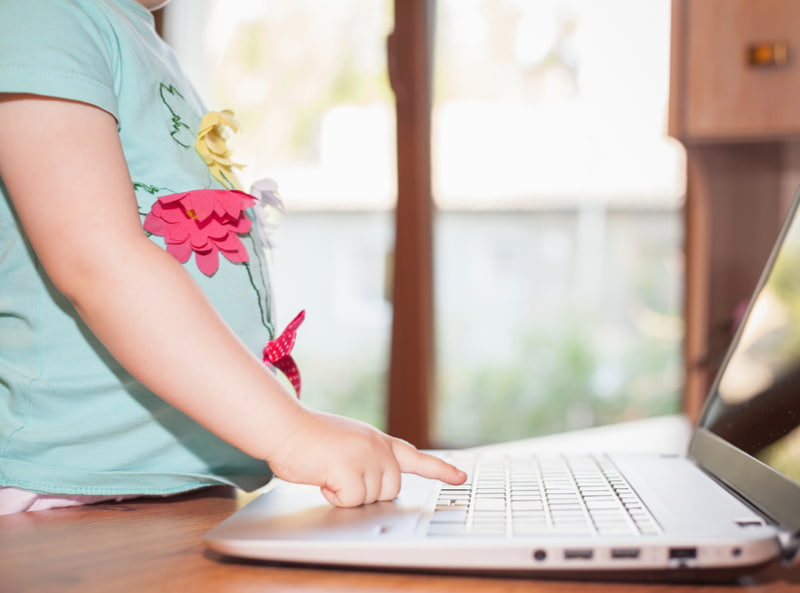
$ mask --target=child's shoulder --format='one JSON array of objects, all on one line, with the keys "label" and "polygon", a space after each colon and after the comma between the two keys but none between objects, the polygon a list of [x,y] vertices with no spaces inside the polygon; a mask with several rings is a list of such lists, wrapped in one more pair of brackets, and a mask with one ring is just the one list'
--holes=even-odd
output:
[{"label": "child's shoulder", "polygon": [[[24,0],[26,1],[0,2],[0,22],[4,23],[3,33],[0,37],[0,64],[15,60],[35,60],[42,54],[60,54],[72,57],[80,52],[85,54],[103,50],[110,38],[110,16],[105,2],[92,0]],[[72,67],[77,73],[81,67],[81,63],[74,63]]]},{"label": "child's shoulder", "polygon": [[[4,26],[0,41],[5,40],[2,56],[6,57],[14,47],[8,42],[12,39],[26,39],[26,44],[16,47],[20,50],[37,50],[48,47],[57,48],[81,47],[91,44],[107,45],[108,40],[113,40],[120,24],[140,23],[145,26],[151,26],[153,17],[144,7],[132,0],[25,0],[0,2],[0,21]],[[36,44],[40,41],[47,41],[47,44]]]},{"label": "child's shoulder", "polygon": [[143,6],[132,0],[26,0],[0,2],[0,23],[4,24],[0,42],[0,92],[28,93],[80,101],[97,106],[118,117],[118,82],[121,78],[122,64],[151,38],[157,37],[152,26],[152,16]]},{"label": "child's shoulder", "polygon": [[12,34],[21,30],[34,33],[48,31],[56,35],[61,30],[78,27],[88,29],[99,20],[103,20],[107,16],[108,3],[103,0],[25,0],[24,2],[18,1],[0,2],[0,17],[5,25],[4,35]]}]

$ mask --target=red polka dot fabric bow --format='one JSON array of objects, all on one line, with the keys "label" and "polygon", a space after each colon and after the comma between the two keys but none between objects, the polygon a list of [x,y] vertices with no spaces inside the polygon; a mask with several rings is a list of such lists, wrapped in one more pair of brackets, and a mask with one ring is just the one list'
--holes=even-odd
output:
[{"label": "red polka dot fabric bow", "polygon": [[301,379],[299,370],[294,360],[291,356],[291,352],[295,343],[297,329],[302,323],[305,317],[305,310],[303,310],[292,320],[278,337],[268,342],[263,351],[263,362],[268,365],[273,365],[285,374],[293,387],[299,399],[301,390]]}]

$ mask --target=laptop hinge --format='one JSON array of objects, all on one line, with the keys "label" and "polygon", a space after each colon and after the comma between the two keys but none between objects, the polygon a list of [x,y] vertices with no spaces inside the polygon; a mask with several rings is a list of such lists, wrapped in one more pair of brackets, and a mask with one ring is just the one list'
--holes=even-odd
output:
[{"label": "laptop hinge", "polygon": [[800,550],[800,533],[793,533],[781,530],[778,535],[781,544],[782,552],[782,560],[785,565],[800,565],[800,553],[797,552]]}]

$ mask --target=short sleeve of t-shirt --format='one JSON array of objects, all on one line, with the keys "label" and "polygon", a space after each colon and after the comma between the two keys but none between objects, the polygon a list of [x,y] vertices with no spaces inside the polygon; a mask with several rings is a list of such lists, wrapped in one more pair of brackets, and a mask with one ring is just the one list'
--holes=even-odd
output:
[{"label": "short sleeve of t-shirt", "polygon": [[[118,119],[118,113],[113,66],[115,56],[113,36],[98,29],[97,20],[104,15],[90,15],[93,6],[74,0],[5,0],[0,3],[0,93],[27,93],[78,101],[94,105],[109,112]],[[2,27],[1,23],[14,23],[14,27]]]}]

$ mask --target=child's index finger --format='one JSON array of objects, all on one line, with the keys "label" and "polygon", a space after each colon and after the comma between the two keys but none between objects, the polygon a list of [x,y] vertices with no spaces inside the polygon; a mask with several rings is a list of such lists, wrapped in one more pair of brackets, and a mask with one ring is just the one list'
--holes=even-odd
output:
[{"label": "child's index finger", "polygon": [[437,479],[452,485],[458,485],[464,483],[467,478],[467,473],[438,457],[420,451],[404,441],[394,441],[393,445],[394,453],[400,468],[401,472],[416,474],[426,478]]}]

